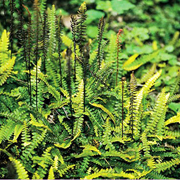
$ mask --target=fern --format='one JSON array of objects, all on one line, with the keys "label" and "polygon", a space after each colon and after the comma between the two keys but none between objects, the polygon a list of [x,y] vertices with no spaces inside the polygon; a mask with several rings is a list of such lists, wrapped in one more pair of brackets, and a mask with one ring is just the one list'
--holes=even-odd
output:
[{"label": "fern", "polygon": [[156,66],[158,65],[154,64],[153,64],[149,71],[144,75],[142,77],[138,82],[139,84],[140,82],[140,84],[145,82],[149,79],[151,78],[154,73],[156,69]]},{"label": "fern", "polygon": [[6,63],[9,58],[8,45],[9,47],[9,33],[4,30],[1,36],[0,43],[0,67],[4,64]]},{"label": "fern", "polygon": [[177,113],[177,116],[174,116],[169,119],[166,121],[165,120],[165,124],[166,126],[173,123],[180,123],[180,113]]},{"label": "fern", "polygon": [[[158,50],[148,55],[142,55],[139,59],[137,54],[132,55],[123,65],[124,54],[120,53],[121,45],[120,37],[122,32],[121,28],[116,36],[113,32],[107,41],[104,37],[105,23],[104,18],[100,18],[98,36],[97,40],[87,39],[86,30],[87,9],[85,1],[80,7],[77,15],[71,16],[72,40],[65,34],[61,35],[62,29],[61,16],[56,16],[55,5],[46,10],[46,0],[34,0],[34,11],[23,5],[28,14],[28,25],[23,19],[22,0],[20,2],[19,15],[21,19],[17,39],[23,47],[16,53],[18,62],[15,57],[10,58],[14,52],[12,47],[14,34],[14,19],[15,1],[10,1],[11,14],[10,43],[11,51],[8,50],[9,40],[9,33],[3,31],[0,43],[0,86],[1,114],[0,142],[2,155],[2,167],[8,166],[7,155],[15,165],[19,178],[29,177],[34,179],[79,178],[91,179],[96,178],[125,178],[129,179],[156,178],[165,178],[176,171],[172,177],[178,177],[180,172],[177,166],[180,164],[178,143],[179,143],[180,132],[178,131],[179,113],[174,115],[172,111],[168,109],[167,103],[178,100],[179,96],[176,92],[179,82],[179,74],[169,93],[165,93],[164,88],[155,100],[159,87],[153,92],[152,88],[162,71],[156,71],[156,63],[145,76],[136,80],[133,71],[130,82],[126,71],[134,70],[158,57],[164,48]],[[27,71],[19,71],[19,67],[23,67],[25,63]],[[135,73],[138,78],[142,68]],[[173,42],[174,48],[179,46]],[[20,161],[14,158],[20,156]],[[177,41],[177,34],[173,41]],[[130,90],[127,88],[130,83]],[[23,81],[27,78],[27,83]]]},{"label": "fern", "polygon": [[[42,157],[34,156],[33,159],[35,165],[37,163],[39,166],[34,174],[35,177],[44,178],[45,174],[46,175],[49,164],[50,166],[53,162],[53,161],[51,157],[50,150],[51,152],[52,147],[48,147],[44,152],[42,155]],[[53,173],[53,169],[49,171],[52,171],[49,173],[52,177]],[[51,165],[51,167],[50,170],[52,167]]]},{"label": "fern", "polygon": [[161,93],[159,96],[159,98],[158,98],[152,114],[149,121],[147,125],[147,127],[145,131],[147,133],[153,133],[158,122],[160,121],[162,113],[164,112],[166,103],[169,97],[169,94],[166,95],[163,89]]},{"label": "fern", "polygon": [[47,131],[46,129],[41,133],[43,134],[39,134],[35,132],[33,132],[33,138],[31,142],[25,149],[22,153],[23,156],[22,159],[26,158],[28,161],[29,157],[32,157],[33,152],[34,154],[34,149],[38,147],[38,145],[42,142],[45,137]]},{"label": "fern", "polygon": [[58,170],[58,172],[60,177],[64,177],[62,176],[66,174],[68,170],[73,169],[75,165],[74,164],[72,165],[61,165]]},{"label": "fern", "polygon": [[163,137],[164,133],[165,125],[165,118],[167,110],[167,107],[165,107],[163,114],[162,114],[160,119],[157,124],[157,130],[156,131],[158,132],[156,133],[158,137]]},{"label": "fern", "polygon": [[145,84],[141,89],[139,92],[137,92],[135,99],[136,102],[135,111],[137,114],[136,119],[135,117],[134,128],[135,137],[136,139],[139,138],[140,132],[140,123],[141,113],[140,108],[142,103],[143,97],[145,98],[149,92],[151,87],[153,86],[155,82],[159,77],[161,73],[161,71],[160,71],[155,74],[149,79],[148,80]]},{"label": "fern", "polygon": [[54,173],[52,165],[49,170],[48,179],[48,180],[55,179],[54,177]]},{"label": "fern", "polygon": [[112,178],[123,178],[134,179],[135,177],[134,175],[127,173],[126,173],[122,171],[119,173],[114,172],[114,170],[112,169],[102,169],[99,171],[84,177],[83,179],[94,179],[99,177]]},{"label": "fern", "polygon": [[19,180],[20,179],[29,179],[27,171],[25,169],[21,163],[21,162],[11,157],[9,157],[10,161],[12,161],[13,162],[17,172]]},{"label": "fern", "polygon": [[111,112],[102,105],[100,104],[92,103],[91,105],[102,109],[105,113],[107,113],[114,123],[115,125],[116,121],[115,118]]},{"label": "fern", "polygon": [[4,64],[0,67],[0,75],[1,73],[0,80],[0,86],[1,86],[5,83],[7,79],[10,75],[12,71],[13,67],[15,63],[15,57],[11,58],[13,59],[9,59],[9,61]]},{"label": "fern", "polygon": [[172,179],[170,178],[169,178],[157,172],[153,171],[151,172],[147,175],[146,174],[146,178],[151,179]]},{"label": "fern", "polygon": [[41,13],[42,15],[45,11],[46,7],[46,0],[40,0],[39,10]]},{"label": "fern", "polygon": [[130,63],[125,62],[123,68],[128,71],[130,71],[134,70],[138,68],[144,64],[150,61],[158,56],[158,54],[163,50],[161,49],[159,50],[158,50],[154,52],[149,55],[144,55],[137,60]]},{"label": "fern", "polygon": [[7,140],[9,140],[10,136],[13,134],[15,127],[15,122],[10,119],[9,119],[5,125],[1,126],[0,133],[0,143],[2,143],[2,141]]},{"label": "fern", "polygon": [[105,149],[107,149],[114,150],[115,148],[112,143],[111,140],[111,125],[109,121],[109,118],[107,118],[105,126],[105,131],[103,133],[103,140],[102,138],[103,142],[103,145],[106,145]]},{"label": "fern", "polygon": [[179,163],[180,165],[180,158],[175,158],[177,159],[172,159],[171,161],[167,161],[162,163],[159,163],[155,165],[157,173],[158,172],[159,173],[166,170],[170,168],[178,165]]},{"label": "fern", "polygon": [[169,97],[168,102],[168,103],[179,100],[180,98],[180,94],[175,94],[177,95],[173,95]]},{"label": "fern", "polygon": [[72,99],[73,104],[72,105],[73,110],[74,108],[75,114],[74,116],[76,117],[74,124],[73,130],[73,134],[74,136],[78,134],[78,133],[82,131],[81,128],[82,128],[83,118],[84,103],[83,99],[84,95],[84,84],[83,79],[80,84],[79,84],[77,96],[76,97]]},{"label": "fern", "polygon": [[24,125],[22,133],[22,138],[23,146],[25,147],[29,145],[30,143],[31,145],[31,140],[30,133],[29,135],[27,124],[25,120],[23,127]]},{"label": "fern", "polygon": [[178,85],[180,81],[180,69],[176,79],[176,82],[173,84],[172,85],[170,89],[170,94],[171,96],[174,95],[175,92]]},{"label": "fern", "polygon": [[53,78],[53,82],[56,88],[57,87],[59,86],[59,79],[58,74],[56,68],[57,65],[56,64],[55,59],[53,55],[55,53],[56,47],[56,27],[55,29],[56,25],[55,12],[55,6],[52,6],[52,9],[48,8],[48,17],[49,33],[49,39],[48,46],[47,59],[46,63],[47,61],[46,69],[47,67],[47,74],[51,77],[55,76],[55,78]]},{"label": "fern", "polygon": [[0,42],[0,75],[1,73],[0,78],[0,86],[1,86],[5,83],[7,79],[10,75],[14,66],[15,62],[15,57],[9,58],[8,46],[9,44],[9,33],[5,32],[7,31],[5,29],[4,32],[2,34]]},{"label": "fern", "polygon": [[145,154],[145,158],[146,156],[147,158],[151,156],[150,153],[150,147],[148,143],[147,136],[145,132],[143,132],[142,135],[141,139],[143,144],[143,149]]},{"label": "fern", "polygon": [[79,175],[81,176],[82,174],[86,174],[87,169],[89,166],[90,157],[84,157],[79,169],[78,170]]}]

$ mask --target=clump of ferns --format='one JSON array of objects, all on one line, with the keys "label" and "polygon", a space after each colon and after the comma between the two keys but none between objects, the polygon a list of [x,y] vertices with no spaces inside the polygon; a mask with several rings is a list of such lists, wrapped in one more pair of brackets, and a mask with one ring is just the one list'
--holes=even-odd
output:
[{"label": "clump of ferns", "polygon": [[[112,82],[113,86],[118,82],[116,87],[111,91],[106,91],[102,92],[105,88],[109,88],[104,79],[99,77],[110,77],[106,70],[112,68],[112,62],[117,60],[116,67],[112,73],[115,75],[122,76],[118,67],[119,53],[120,46],[115,43],[119,41],[118,37],[111,37],[110,44],[115,39],[113,52],[109,52],[109,56],[115,52],[115,59],[109,59],[110,63],[101,61],[99,70],[91,77],[86,81],[86,91],[83,85],[88,75],[84,73],[83,65],[88,65],[87,61],[83,63],[83,59],[93,61],[89,55],[89,44],[85,43],[75,42],[75,48],[82,48],[77,54],[77,63],[75,67],[81,69],[77,73],[78,90],[74,90],[74,80],[72,77],[73,62],[72,61],[73,57],[71,47],[67,51],[67,64],[63,66],[68,69],[62,81],[67,80],[68,82],[63,82],[63,88],[60,88],[61,93],[57,91],[55,81],[49,81],[52,72],[47,71],[49,77],[41,73],[41,58],[37,63],[34,61],[35,66],[31,70],[33,87],[37,87],[36,86],[38,76],[38,92],[34,91],[35,98],[34,103],[38,97],[38,108],[42,107],[40,100],[44,93],[49,93],[52,99],[47,111],[31,111],[35,118],[31,117],[31,121],[33,134],[32,139],[34,143],[38,134],[43,128],[38,129],[37,122],[47,131],[43,131],[44,139],[45,143],[49,142],[57,146],[72,145],[68,150],[62,150],[63,156],[67,157],[68,153],[79,153],[79,145],[84,145],[86,149],[85,152],[88,154],[74,155],[75,158],[81,158],[86,155],[92,154],[92,152],[87,152],[88,148],[95,150],[98,154],[99,159],[93,158],[83,158],[83,162],[79,159],[78,167],[83,167],[83,173],[86,175],[92,173],[98,173],[101,167],[113,168],[117,165],[116,160],[120,160],[123,166],[125,172],[131,162],[136,167],[136,161],[145,161],[135,169],[139,169],[142,164],[150,169],[154,169],[160,166],[162,171],[165,169],[164,166],[168,167],[174,163],[175,165],[179,163],[178,159],[173,160],[168,164],[157,164],[156,161],[157,158],[152,155],[152,152],[160,153],[160,149],[156,145],[159,141],[160,147],[172,149],[171,144],[163,144],[168,142],[168,134],[175,139],[173,143],[177,143],[178,132],[173,132],[168,128],[163,127],[170,122],[165,122],[165,114],[167,110],[166,104],[169,95],[163,90],[160,94],[153,110],[148,110],[148,106],[146,102],[146,97],[155,81],[160,76],[161,72],[160,70],[150,78],[140,90],[136,90],[136,80],[133,73],[130,82],[130,97],[127,96],[127,84],[125,79],[118,76],[113,76],[119,78],[113,78]],[[47,113],[49,113],[51,108],[55,111],[57,108],[60,115],[58,121],[56,118],[55,122],[47,122]],[[167,160],[168,157],[177,158],[177,151],[175,156],[171,153],[167,154],[163,153],[162,160]],[[53,54],[56,50],[52,48],[46,55],[54,60]],[[33,146],[27,146],[23,151],[25,156],[30,156],[28,149]],[[98,170],[91,170],[87,167],[92,165],[97,164]],[[68,118],[72,116],[76,117],[74,123],[70,122]],[[83,116],[88,116],[90,121],[84,121]],[[81,28],[77,24],[77,33]],[[86,92],[86,103],[84,99],[84,92]],[[155,137],[155,142],[150,141]],[[35,48],[39,48],[35,42]],[[47,85],[43,89],[43,83]],[[14,126],[14,122],[8,126]],[[121,106],[117,108],[118,102]],[[177,115],[173,121],[176,122]],[[95,147],[102,151],[100,153]],[[93,58],[99,61],[99,55],[98,58]],[[52,42],[55,42],[52,37]],[[75,160],[70,158],[70,161]],[[31,60],[33,65],[33,58]],[[62,95],[65,97],[61,99]],[[88,144],[93,146],[86,146]],[[100,155],[102,152],[102,158]],[[115,107],[118,109],[113,109]],[[39,172],[43,169],[41,168]]]}]

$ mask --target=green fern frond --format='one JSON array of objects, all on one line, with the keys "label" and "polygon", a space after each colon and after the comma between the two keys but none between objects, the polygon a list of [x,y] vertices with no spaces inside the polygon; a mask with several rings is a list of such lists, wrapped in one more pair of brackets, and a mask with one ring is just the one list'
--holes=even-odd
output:
[{"label": "green fern frond", "polygon": [[21,124],[17,124],[15,127],[14,131],[14,135],[13,142],[17,141],[18,138],[23,130],[24,126]]},{"label": "green fern frond", "polygon": [[13,67],[15,63],[15,59],[17,58],[13,57],[11,58],[13,59],[10,59],[3,64],[1,65],[0,70],[0,86],[1,86],[5,83],[7,79],[10,75],[12,71]]},{"label": "green fern frond", "polygon": [[45,129],[49,130],[51,133],[52,131],[49,127],[42,123],[44,122],[40,121],[37,121],[35,117],[31,114],[30,115],[31,119],[30,124],[36,127],[43,127]]},{"label": "green fern frond", "polygon": [[138,68],[144,64],[150,61],[158,56],[158,54],[163,50],[161,49],[159,50],[158,50],[150,54],[146,55],[144,55],[136,60],[134,59],[136,61],[134,61],[129,64],[130,63],[126,64],[128,65],[124,64],[123,68],[128,71],[130,71],[134,70]]},{"label": "green fern frond", "polygon": [[160,76],[162,72],[162,70],[159,71],[150,78],[148,80],[142,88],[144,92],[144,94],[145,94],[149,93],[150,89],[154,84],[155,82]]},{"label": "green fern frond", "polygon": [[46,63],[47,63],[46,67],[47,71],[47,74],[51,77],[53,77],[53,79],[52,79],[55,86],[55,87],[59,87],[59,83],[60,79],[59,74],[59,70],[57,70],[58,63],[55,60],[54,55],[56,48],[56,22],[55,11],[55,7],[53,4],[52,9],[48,8],[48,17],[49,33],[49,40],[48,44],[47,59]]},{"label": "green fern frond", "polygon": [[50,153],[53,147],[49,146],[51,147],[46,148],[46,149],[43,153],[41,157],[37,156],[34,156],[32,159],[34,164],[38,164],[39,166],[34,174],[35,175],[41,177],[39,178],[44,178],[44,177],[47,173],[47,172],[49,165],[52,165],[53,163],[53,159],[51,157],[51,153]]},{"label": "green fern frond", "polygon": [[172,84],[171,88],[170,89],[170,96],[174,95],[175,92],[177,87],[180,82],[180,70],[179,68],[179,72],[176,79],[176,82]]},{"label": "green fern frond", "polygon": [[135,148],[134,150],[132,149],[128,149],[130,150],[126,150],[125,152],[119,152],[115,150],[110,150],[108,153],[108,151],[102,154],[102,156],[107,157],[119,157],[125,161],[128,162],[133,162],[139,159],[139,153],[137,149],[137,152]]},{"label": "green fern frond", "polygon": [[90,103],[92,106],[100,108],[106,113],[108,114],[111,119],[114,123],[114,125],[116,121],[114,116],[113,115],[108,109],[103,106],[104,105],[94,103]]},{"label": "green fern frond", "polygon": [[84,84],[83,79],[79,85],[78,89],[78,93],[77,93],[76,97],[72,98],[72,108],[74,109],[75,113],[75,115],[74,115],[76,118],[74,124],[73,130],[73,134],[74,136],[78,134],[80,132],[81,132],[82,125],[84,118],[83,119],[84,108],[83,110],[84,104],[84,100],[83,102],[84,96],[83,98],[84,94]]},{"label": "green fern frond", "polygon": [[31,144],[31,139],[28,129],[26,121],[24,121],[23,129],[22,133],[22,137],[21,137],[23,144],[24,147],[29,146],[27,145]]},{"label": "green fern frond", "polygon": [[72,46],[73,42],[70,38],[63,34],[61,38],[62,38],[62,40],[63,44],[64,44],[69,48]]},{"label": "green fern frond", "polygon": [[56,28],[55,21],[55,7],[53,4],[52,9],[48,8],[48,15],[49,31],[49,41],[48,54],[48,58],[50,58],[50,61],[55,50],[56,44],[56,38],[55,40],[56,34],[56,30],[55,26]]},{"label": "green fern frond", "polygon": [[40,134],[39,134],[36,132],[31,133],[33,134],[33,139],[32,139],[30,144],[27,146],[26,147],[24,151],[22,153],[23,157],[21,158],[25,159],[23,158],[29,159],[29,157],[32,157],[32,153],[33,153],[35,148],[37,148],[39,144],[43,141],[46,135],[47,131],[47,129],[46,129]]},{"label": "green fern frond", "polygon": [[57,155],[55,155],[53,165],[53,169],[57,170],[58,168],[58,163],[59,159]]},{"label": "green fern frond", "polygon": [[160,120],[163,112],[164,112],[168,98],[169,98],[169,93],[167,94],[165,94],[165,90],[163,89],[159,96],[159,97],[156,102],[154,109],[149,121],[145,130],[146,133],[153,133],[155,129],[157,124]]},{"label": "green fern frond", "polygon": [[96,172],[87,176],[86,176],[82,179],[94,179],[99,177],[108,178],[113,178],[111,179],[116,178],[114,179],[119,178],[134,179],[135,177],[135,176],[129,173],[126,173],[122,171],[119,173],[115,173],[113,169],[102,169],[98,172]]},{"label": "green fern frond", "polygon": [[152,77],[156,69],[156,64],[153,64],[149,71],[144,75],[142,77],[139,81],[138,79],[138,83],[140,84],[145,82]]},{"label": "green fern frond", "polygon": [[165,107],[165,108],[162,114],[161,113],[161,118],[159,120],[157,124],[156,131],[157,136],[163,138],[165,127],[165,118],[167,110],[167,107]]},{"label": "green fern frond", "polygon": [[152,169],[156,168],[155,167],[155,162],[153,157],[152,157],[148,159],[147,160],[147,165]]},{"label": "green fern frond", "polygon": [[8,119],[7,124],[1,126],[0,133],[0,144],[1,144],[3,140],[9,140],[10,136],[13,134],[15,127],[15,122],[11,120],[9,120]]},{"label": "green fern frond", "polygon": [[145,132],[143,132],[141,138],[143,146],[142,146],[146,157],[150,157],[151,156],[150,153],[150,147],[148,143],[147,137]]},{"label": "green fern frond", "polygon": [[110,40],[108,48],[108,53],[106,57],[107,62],[111,62],[115,63],[116,55],[117,48],[116,41],[116,37],[117,39],[116,35],[111,34],[110,39]]},{"label": "green fern frond", "polygon": [[165,126],[166,126],[173,123],[180,123],[180,113],[177,113],[177,116],[174,116],[169,119],[166,121],[165,122]]},{"label": "green fern frond", "polygon": [[27,171],[25,169],[21,163],[21,162],[11,157],[9,157],[10,161],[12,161],[13,162],[16,169],[18,175],[18,179],[29,179]]},{"label": "green fern frond", "polygon": [[64,122],[62,122],[62,124],[67,132],[70,134],[68,135],[72,135],[72,131],[68,124]]},{"label": "green fern frond", "polygon": [[112,143],[111,140],[111,125],[109,121],[109,118],[107,118],[105,126],[105,130],[103,132],[103,137],[102,141],[103,139],[103,144],[106,145],[105,149],[109,149],[114,150],[115,148]]},{"label": "green fern frond", "polygon": [[135,139],[139,138],[140,134],[140,123],[141,113],[140,109],[142,102],[143,97],[147,97],[146,96],[149,92],[151,87],[153,86],[155,82],[159,77],[162,71],[161,70],[159,71],[150,78],[141,89],[139,92],[138,91],[135,97],[135,112],[136,114],[134,124],[134,129]]},{"label": "green fern frond", "polygon": [[151,171],[150,173],[146,175],[146,178],[149,179],[172,179],[170,178],[169,178],[155,171]]},{"label": "green fern frond", "polygon": [[84,147],[83,152],[81,154],[73,156],[76,158],[89,157],[94,156],[101,155],[101,153],[95,146],[87,145],[85,146]]},{"label": "green fern frond", "polygon": [[179,163],[180,165],[180,158],[175,158],[177,159],[172,159],[171,161],[167,161],[162,163],[159,163],[155,165],[157,173],[158,172],[159,173],[166,170],[171,168],[172,167],[176,167]]},{"label": "green fern frond", "polygon": [[55,178],[54,173],[52,165],[49,170],[48,179],[49,180],[54,180]]},{"label": "green fern frond", "polygon": [[180,137],[180,131],[175,131],[165,130],[165,134],[167,137],[165,138],[170,139],[175,139],[179,137]]},{"label": "green fern frond", "polygon": [[180,94],[176,94],[171,96],[170,96],[167,103],[169,103],[175,101],[180,100]]},{"label": "green fern frond", "polygon": [[68,170],[73,169],[74,169],[75,165],[74,164],[72,165],[61,165],[58,170],[59,176],[62,177],[64,177],[62,176],[66,174]]},{"label": "green fern frond", "polygon": [[46,0],[40,0],[40,3],[39,8],[42,15],[45,11],[46,7]]},{"label": "green fern frond", "polygon": [[89,145],[82,146],[80,147],[86,148],[83,150],[88,150],[96,152],[100,155],[101,155],[101,152],[94,146],[87,144]]},{"label": "green fern frond", "polygon": [[9,40],[9,33],[4,30],[1,36],[0,43],[0,67],[4,64],[6,63],[9,58],[10,52],[8,52]]}]

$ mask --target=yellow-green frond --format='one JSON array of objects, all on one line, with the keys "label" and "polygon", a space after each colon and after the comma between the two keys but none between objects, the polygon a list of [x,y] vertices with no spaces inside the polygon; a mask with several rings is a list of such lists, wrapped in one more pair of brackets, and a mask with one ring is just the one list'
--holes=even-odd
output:
[{"label": "yellow-green frond", "polygon": [[165,123],[166,126],[173,123],[180,123],[180,113],[177,113],[177,116],[174,116],[167,120]]},{"label": "yellow-green frond", "polygon": [[13,162],[18,175],[18,179],[29,179],[28,174],[24,167],[19,160],[17,160],[11,157],[9,157],[10,161],[12,161]]},{"label": "yellow-green frond", "polygon": [[6,62],[9,58],[8,46],[9,44],[9,32],[8,32],[5,30],[4,30],[1,37],[0,42],[0,66],[1,68],[2,64],[6,63]]},{"label": "yellow-green frond", "polygon": [[48,179],[49,180],[54,180],[55,179],[54,174],[53,167],[51,166],[49,170]]}]

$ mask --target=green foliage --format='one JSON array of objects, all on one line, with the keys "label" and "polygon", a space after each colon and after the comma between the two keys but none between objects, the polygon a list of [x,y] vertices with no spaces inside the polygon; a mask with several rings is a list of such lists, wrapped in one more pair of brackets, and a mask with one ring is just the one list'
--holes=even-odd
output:
[{"label": "green foliage", "polygon": [[124,12],[124,11],[134,8],[134,5],[126,0],[119,1],[113,0],[112,0],[111,4],[112,6],[112,10],[118,13],[119,14],[123,14]]},{"label": "green foliage", "polygon": [[28,177],[28,173],[27,172],[23,166],[18,160],[12,158],[12,157],[8,158],[11,159],[9,160],[13,162],[15,167],[18,174],[18,178],[21,179],[30,179]]},{"label": "green foliage", "polygon": [[[178,145],[180,141],[179,124],[179,113],[176,106],[179,95],[179,73],[174,64],[179,65],[173,54],[178,54],[178,32],[174,36],[172,41],[163,47],[158,49],[157,41],[152,42],[152,48],[143,42],[150,39],[147,30],[140,27],[132,30],[131,34],[125,29],[120,29],[118,34],[114,33],[108,34],[102,12],[94,10],[87,10],[86,3],[82,3],[77,14],[71,17],[72,41],[62,30],[61,18],[56,16],[56,10],[54,5],[46,10],[46,4],[44,0],[40,1],[35,0],[33,10],[26,9],[29,13],[29,24],[23,28],[25,38],[21,40],[20,50],[15,54],[11,45],[9,51],[9,33],[3,32],[0,43],[0,98],[1,102],[0,115],[0,148],[1,162],[0,167],[3,171],[0,175],[4,178],[8,178],[11,170],[8,169],[8,163],[13,163],[19,179],[51,179],[60,178],[69,179],[124,178],[128,179],[165,178],[178,178],[180,174],[178,167],[180,163],[179,155],[180,149]],[[133,11],[135,1],[98,1],[98,8],[110,12],[107,5],[111,5],[113,11],[123,14],[129,10]],[[96,40],[87,39],[86,30],[89,22],[94,22],[100,18]],[[175,72],[174,83],[170,84],[164,79],[165,88],[160,87],[160,82],[165,75],[168,67],[172,68],[170,72]],[[129,79],[130,70],[135,70]],[[134,40],[140,49],[134,47]],[[167,61],[167,66],[162,65],[163,61]],[[149,7],[153,4],[144,1]],[[151,69],[143,70],[150,65]],[[136,60],[140,53],[141,57]],[[117,9],[120,4],[121,9]],[[131,48],[135,50],[131,52]]]}]

